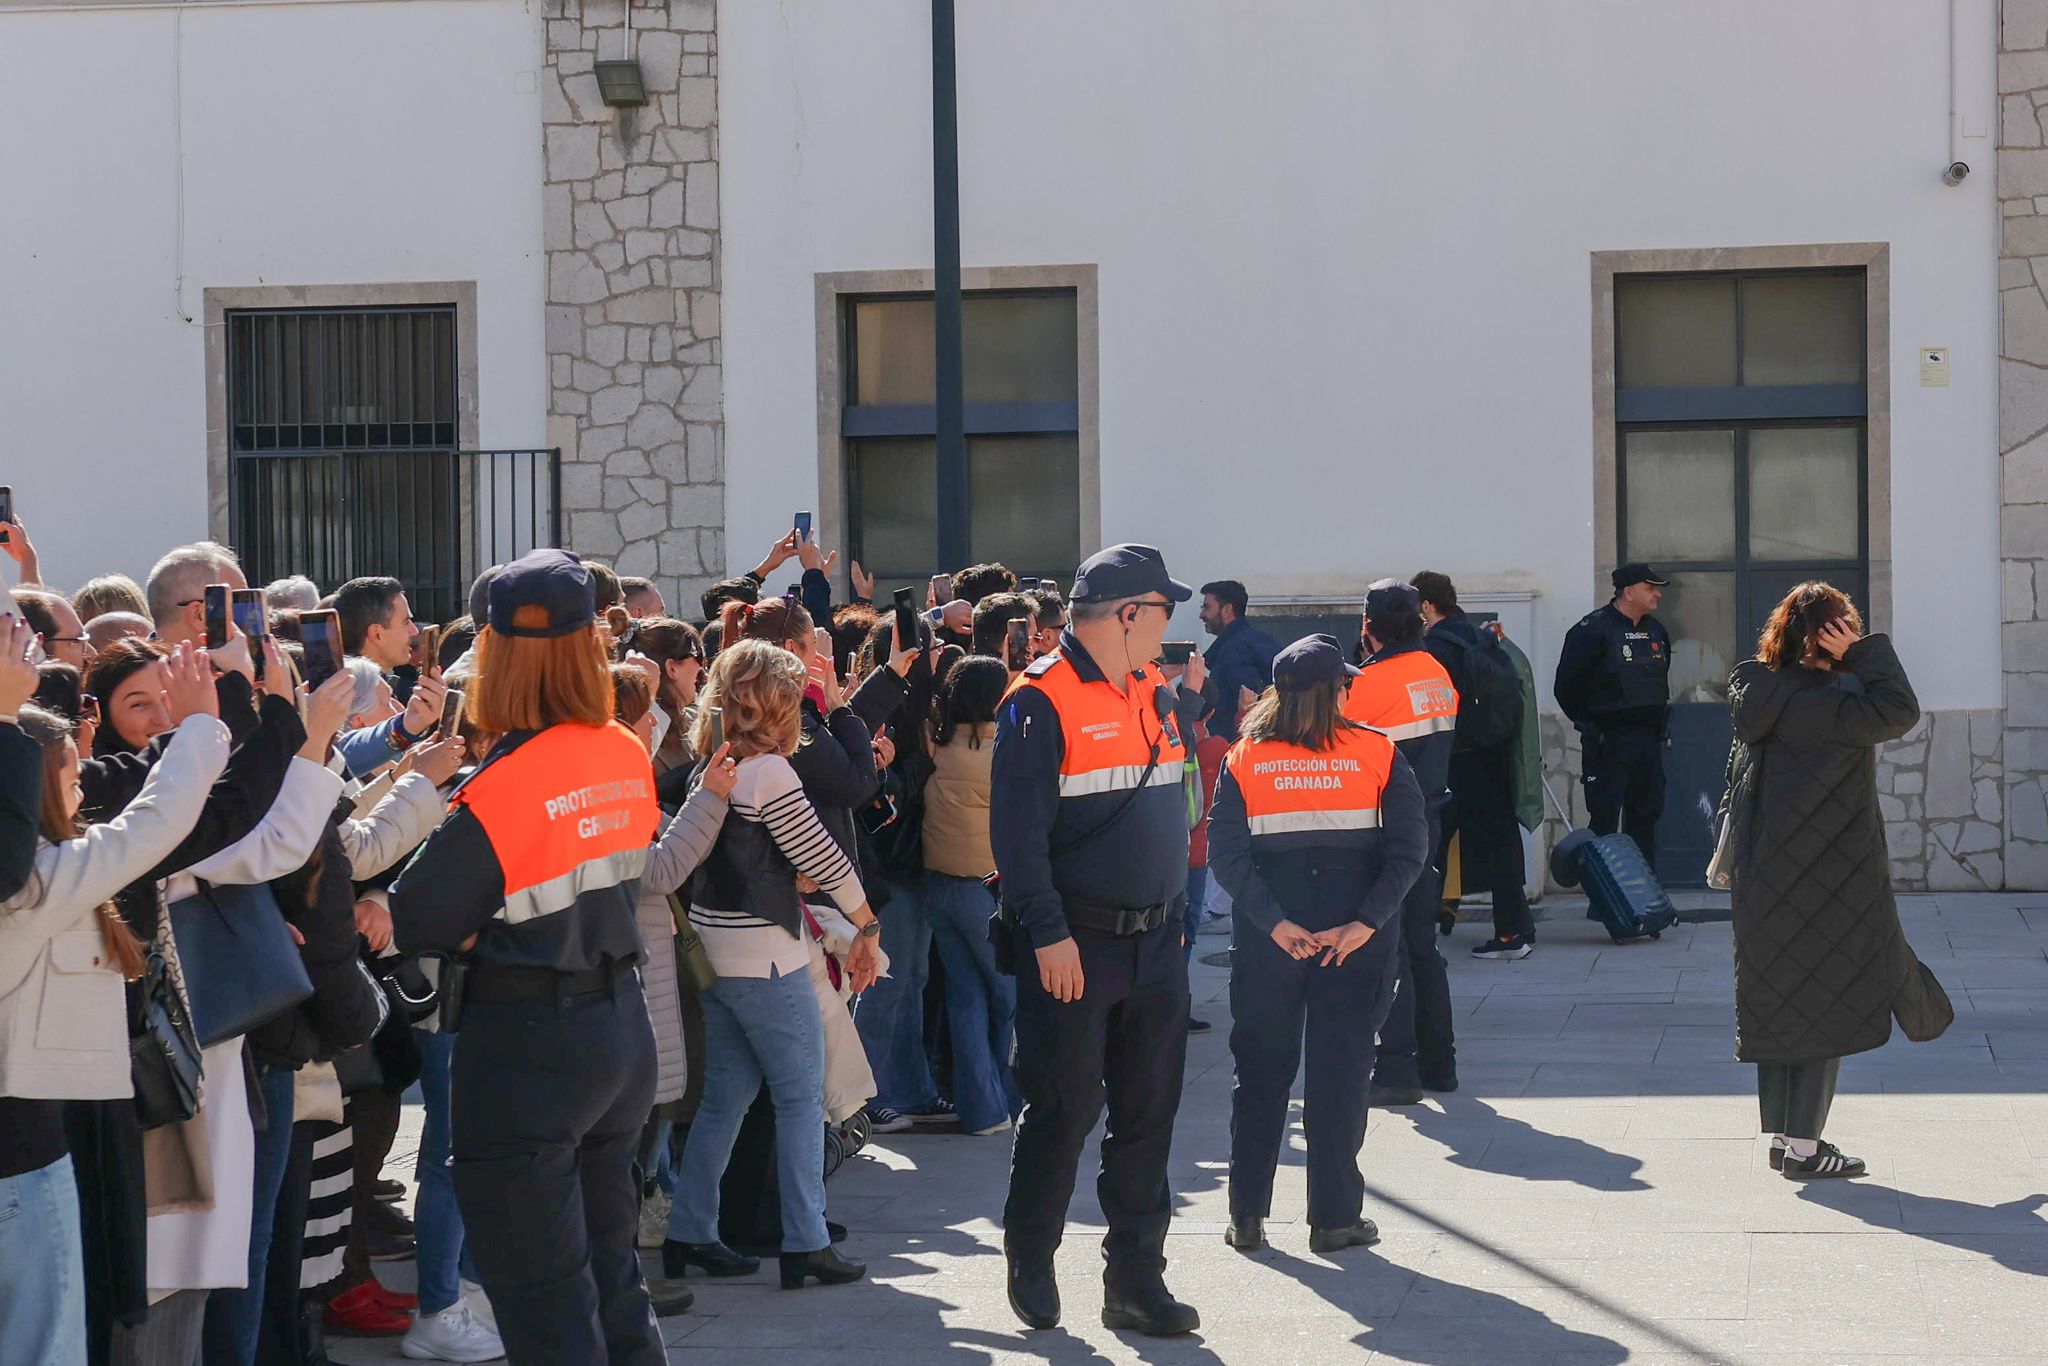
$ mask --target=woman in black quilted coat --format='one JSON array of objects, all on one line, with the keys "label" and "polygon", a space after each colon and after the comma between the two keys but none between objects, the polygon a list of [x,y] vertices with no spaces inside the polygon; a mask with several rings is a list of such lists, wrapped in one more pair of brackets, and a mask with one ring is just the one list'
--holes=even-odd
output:
[{"label": "woman in black quilted coat", "polygon": [[1887,637],[1861,635],[1862,620],[1845,594],[1823,582],[1797,586],[1775,609],[1761,635],[1757,657],[1736,666],[1729,693],[1736,746],[1730,762],[1739,787],[1730,804],[1738,1059],[1757,1063],[1762,1129],[1773,1134],[1772,1165],[1791,1179],[1861,1175],[1866,1164],[1820,1141],[1842,1057],[1880,1047],[1890,1036],[1894,1009],[1914,961],[1906,948],[1890,886],[1888,859],[1875,782],[1875,746],[1904,735],[1919,718],[1919,704]]}]

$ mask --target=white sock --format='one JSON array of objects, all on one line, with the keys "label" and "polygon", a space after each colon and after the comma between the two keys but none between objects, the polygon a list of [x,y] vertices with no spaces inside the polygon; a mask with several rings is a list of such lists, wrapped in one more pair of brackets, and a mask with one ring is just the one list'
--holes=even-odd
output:
[{"label": "white sock", "polygon": [[1789,1155],[1803,1160],[1813,1157],[1817,1151],[1820,1142],[1816,1139],[1808,1139],[1787,1137],[1784,1141]]},{"label": "white sock", "polygon": [[1786,1146],[1786,1138],[1781,1134],[1775,1134],[1771,1136],[1771,1144],[1773,1148],[1781,1149]]}]

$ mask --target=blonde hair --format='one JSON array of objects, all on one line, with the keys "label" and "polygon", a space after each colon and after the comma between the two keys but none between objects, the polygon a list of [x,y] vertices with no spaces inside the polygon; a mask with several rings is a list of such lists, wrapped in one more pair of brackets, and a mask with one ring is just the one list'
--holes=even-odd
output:
[{"label": "blonde hair", "polygon": [[787,756],[796,751],[801,737],[801,704],[808,676],[798,658],[787,650],[759,639],[741,639],[721,649],[713,663],[700,696],[690,738],[694,753],[707,758],[715,749],[714,722],[722,722],[723,740],[731,745],[736,759],[771,753]]}]

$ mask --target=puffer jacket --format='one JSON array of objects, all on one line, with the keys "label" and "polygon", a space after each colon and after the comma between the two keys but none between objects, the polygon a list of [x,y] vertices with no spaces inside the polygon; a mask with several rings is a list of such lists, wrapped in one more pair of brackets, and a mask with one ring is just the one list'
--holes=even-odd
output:
[{"label": "puffer jacket", "polygon": [[983,878],[996,869],[989,836],[989,807],[995,726],[992,722],[957,729],[948,744],[932,748],[934,768],[924,790],[923,854],[926,868],[953,877]]},{"label": "puffer jacket", "polygon": [[1845,1056],[1879,1047],[1890,1037],[1894,1005],[1907,988],[1913,962],[1895,907],[1875,779],[1875,746],[1905,734],[1919,718],[1918,702],[1888,638],[1875,634],[1850,647],[1838,672],[1797,667],[1775,670],[1756,660],[1738,664],[1730,679],[1729,696],[1736,746],[1731,772],[1750,762],[1751,797],[1734,813],[1732,894],[1738,1060],[1797,1063]]},{"label": "puffer jacket", "polygon": [[683,1013],[674,940],[678,928],[668,896],[683,889],[692,873],[704,861],[715,844],[729,808],[728,799],[698,787],[667,823],[660,837],[650,849],[635,915],[646,953],[640,975],[657,1046],[658,1071],[654,1101],[655,1105],[682,1099],[688,1082],[688,1058],[684,1040]]}]

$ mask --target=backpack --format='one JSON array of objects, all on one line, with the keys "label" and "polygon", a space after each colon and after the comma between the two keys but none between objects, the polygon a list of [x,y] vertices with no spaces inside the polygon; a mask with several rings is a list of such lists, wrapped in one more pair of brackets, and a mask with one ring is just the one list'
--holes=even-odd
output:
[{"label": "backpack", "polygon": [[1523,719],[1523,695],[1520,677],[1506,651],[1490,631],[1479,628],[1476,644],[1454,636],[1462,648],[1462,688],[1456,722],[1455,749],[1462,751],[1490,748],[1513,740]]}]

